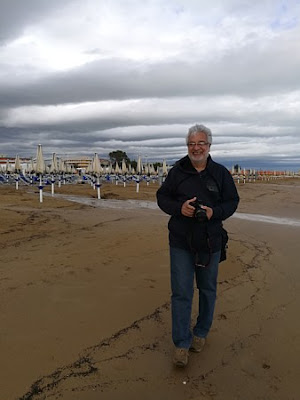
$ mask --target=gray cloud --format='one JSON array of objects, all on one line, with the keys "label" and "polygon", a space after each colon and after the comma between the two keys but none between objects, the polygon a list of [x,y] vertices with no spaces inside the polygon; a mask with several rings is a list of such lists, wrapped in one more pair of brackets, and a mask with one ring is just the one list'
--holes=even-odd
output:
[{"label": "gray cloud", "polygon": [[[52,13],[56,13],[61,6],[62,2],[58,0],[27,0],[23,2],[19,0],[1,0],[0,27],[0,42],[6,43],[22,34],[26,27],[38,22],[44,17]],[[64,6],[73,0],[63,0]]]},{"label": "gray cloud", "polygon": [[260,49],[252,45],[246,47],[238,51],[234,50],[215,61],[209,61],[195,59],[192,63],[186,60],[176,60],[147,64],[121,59],[99,60],[69,71],[44,76],[24,82],[2,82],[0,87],[2,95],[0,101],[1,106],[11,106],[41,104],[56,104],[118,99],[117,100],[137,98],[154,97],[213,95],[219,94],[252,96],[282,93],[299,89],[300,75],[300,55],[297,41],[286,38],[281,41],[274,39],[266,48]]},{"label": "gray cloud", "polygon": [[0,31],[0,153],[8,154],[35,155],[37,144],[42,142],[45,154],[92,154],[97,151],[103,158],[118,147],[135,158],[140,154],[150,160],[166,160],[173,162],[186,153],[184,138],[188,127],[197,122],[206,123],[213,131],[212,155],[223,162],[266,163],[299,166],[300,92],[300,58],[298,50],[299,20],[294,16],[299,14],[299,6],[294,1],[284,7],[265,1],[257,3],[235,0],[215,1],[213,6],[194,0],[150,1],[144,4],[134,0],[104,3],[90,0],[87,4],[80,0],[57,1],[29,0],[24,2],[13,0],[1,2]]}]

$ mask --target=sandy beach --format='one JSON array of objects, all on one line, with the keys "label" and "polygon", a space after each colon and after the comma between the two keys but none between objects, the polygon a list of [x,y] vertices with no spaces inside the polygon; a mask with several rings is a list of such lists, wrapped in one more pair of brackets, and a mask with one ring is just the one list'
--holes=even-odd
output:
[{"label": "sandy beach", "polygon": [[[224,223],[230,237],[228,259],[220,265],[217,302],[214,323],[203,352],[191,355],[186,369],[175,369],[171,363],[173,347],[171,336],[169,267],[167,228],[168,217],[156,207],[155,198],[157,184],[141,184],[139,194],[133,185],[104,184],[101,188],[102,200],[98,200],[96,192],[90,185],[64,185],[51,196],[49,187],[45,188],[44,202],[39,204],[38,188],[0,186],[0,248],[1,254],[0,277],[0,349],[1,353],[0,400],[34,400],[51,399],[74,400],[138,400],[183,400],[187,399],[200,400],[295,400],[299,398],[299,376],[300,324],[298,316],[300,300],[300,275],[298,250],[300,233],[300,179],[295,178],[284,181],[240,184],[238,188],[241,200],[237,215]],[[273,217],[272,223],[260,220],[259,215]],[[248,214],[255,215],[253,219],[242,218]],[[73,196],[71,201],[63,196]]]}]

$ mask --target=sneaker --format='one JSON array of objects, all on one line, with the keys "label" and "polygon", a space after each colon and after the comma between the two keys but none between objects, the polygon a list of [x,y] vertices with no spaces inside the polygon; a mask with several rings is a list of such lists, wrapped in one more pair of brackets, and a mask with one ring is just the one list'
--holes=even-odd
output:
[{"label": "sneaker", "polygon": [[185,348],[175,348],[174,356],[173,361],[174,365],[178,367],[185,367],[188,363],[188,357],[189,353],[188,352],[189,350]]},{"label": "sneaker", "polygon": [[193,339],[190,349],[190,351],[198,353],[202,351],[204,347],[206,340],[205,338],[194,336]]}]

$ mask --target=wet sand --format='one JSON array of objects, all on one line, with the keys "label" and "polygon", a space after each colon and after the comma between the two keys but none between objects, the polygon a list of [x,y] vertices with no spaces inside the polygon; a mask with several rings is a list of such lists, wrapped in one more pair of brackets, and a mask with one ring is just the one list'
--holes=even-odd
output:
[{"label": "wet sand", "polygon": [[[297,251],[300,227],[232,218],[224,223],[230,237],[228,260],[220,265],[218,296],[214,322],[204,350],[199,354],[191,354],[188,367],[181,370],[175,369],[171,362],[173,346],[171,340],[169,269],[167,226],[168,217],[156,208],[136,207],[111,208],[97,207],[96,191],[86,184],[77,186],[65,185],[56,189],[56,194],[74,195],[88,199],[90,205],[69,201],[57,196],[46,196],[40,205],[37,189],[0,186],[0,248],[1,254],[0,277],[0,315],[1,321],[0,346],[1,354],[0,399],[62,399],[66,400],[119,399],[229,399],[298,399],[298,359],[300,339],[299,306],[299,289],[300,275]],[[238,185],[241,201],[238,212],[300,220],[300,178],[284,182]],[[128,199],[155,201],[156,184],[141,184],[139,194],[133,186],[105,184],[101,188],[101,194],[105,201]],[[50,186],[44,190],[50,194]]]}]

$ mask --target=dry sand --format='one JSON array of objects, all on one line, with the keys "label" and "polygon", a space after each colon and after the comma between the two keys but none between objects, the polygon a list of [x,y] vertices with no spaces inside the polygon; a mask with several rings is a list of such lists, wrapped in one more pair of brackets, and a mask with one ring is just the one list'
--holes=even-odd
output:
[{"label": "dry sand", "polygon": [[[218,296],[214,323],[205,348],[201,354],[191,354],[188,367],[182,370],[173,368],[171,361],[173,346],[171,340],[169,266],[167,235],[167,216],[157,209],[128,208],[125,202],[119,209],[97,207],[96,191],[86,184],[56,188],[56,193],[74,194],[94,200],[94,205],[84,205],[48,195],[40,205],[37,191],[29,188],[0,187],[0,247],[1,255],[0,278],[0,328],[1,369],[0,374],[0,400],[35,399],[90,400],[94,399],[155,400],[203,399],[207,400],[260,399],[290,400],[299,398],[299,290],[300,274],[297,250],[299,246],[300,227],[231,218],[224,224],[230,235],[228,260],[220,265]],[[300,180],[295,179],[285,182],[266,184],[252,183],[237,186],[241,197],[239,213],[254,213],[300,220],[299,202]],[[156,184],[142,185],[138,194],[133,185],[126,187],[107,184],[100,189],[104,198],[155,200]]]}]

